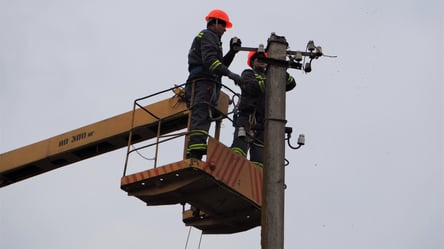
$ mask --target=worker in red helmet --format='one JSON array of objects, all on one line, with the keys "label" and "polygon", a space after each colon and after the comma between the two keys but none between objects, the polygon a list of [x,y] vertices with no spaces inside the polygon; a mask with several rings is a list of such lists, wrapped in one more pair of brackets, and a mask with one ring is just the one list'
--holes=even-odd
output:
[{"label": "worker in red helmet", "polygon": [[206,154],[208,132],[213,118],[221,115],[216,112],[214,107],[217,105],[221,87],[221,80],[222,76],[227,76],[238,85],[242,80],[241,76],[232,72],[228,68],[238,51],[233,48],[241,45],[240,39],[233,37],[230,41],[230,49],[227,54],[223,57],[222,44],[221,39],[227,28],[231,28],[232,24],[227,14],[223,10],[216,9],[209,12],[205,19],[207,23],[207,28],[199,32],[193,41],[188,56],[188,68],[189,74],[185,90],[187,105],[191,110],[191,121],[189,131],[189,139],[187,151],[188,158],[193,158],[201,160],[203,155]]},{"label": "worker in red helmet", "polygon": [[[250,51],[247,57],[247,63],[250,68],[246,69],[242,72],[241,96],[237,112],[235,113],[234,122],[235,129],[233,141],[231,149],[242,156],[246,158],[248,150],[250,155],[250,161],[260,167],[263,167],[263,155],[264,133],[265,105],[265,97],[266,71],[268,64],[260,58],[267,58],[267,53],[258,53],[255,51]],[[296,85],[295,79],[287,73],[286,92],[294,89]]]}]

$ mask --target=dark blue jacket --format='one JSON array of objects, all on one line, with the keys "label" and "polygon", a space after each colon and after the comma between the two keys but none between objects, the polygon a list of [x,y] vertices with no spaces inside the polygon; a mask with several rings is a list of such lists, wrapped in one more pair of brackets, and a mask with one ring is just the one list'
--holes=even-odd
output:
[{"label": "dark blue jacket", "polygon": [[190,74],[188,78],[188,81],[200,78],[207,79],[213,81],[220,82],[223,75],[227,76],[230,72],[228,67],[234,59],[235,53],[230,50],[224,57],[223,55],[221,37],[215,32],[206,28],[200,32],[194,39],[188,55],[188,70]]},{"label": "dark blue jacket", "polygon": [[[241,78],[242,77],[244,81],[241,86],[241,97],[239,107],[238,107],[240,115],[249,115],[255,113],[256,120],[258,125],[263,125],[264,120],[265,116],[265,85],[266,79],[265,72],[263,72],[251,69],[247,69],[242,72]],[[292,90],[296,85],[294,78],[287,73],[286,91]]]}]

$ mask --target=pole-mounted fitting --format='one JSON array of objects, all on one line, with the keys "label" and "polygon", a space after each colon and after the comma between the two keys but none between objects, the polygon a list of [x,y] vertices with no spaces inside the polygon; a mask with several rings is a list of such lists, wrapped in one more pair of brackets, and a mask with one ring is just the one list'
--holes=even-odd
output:
[{"label": "pole-mounted fitting", "polygon": [[305,135],[300,133],[297,142],[298,146],[292,146],[290,142],[292,131],[292,127],[285,127],[285,132],[287,135],[288,136],[284,139],[287,140],[288,146],[292,149],[298,149],[304,145],[305,145]]},{"label": "pole-mounted fitting", "polygon": [[[255,51],[259,54],[258,59],[263,61],[270,65],[273,65],[302,70],[307,73],[311,72],[312,68],[311,64],[314,59],[317,59],[324,55],[321,46],[316,46],[314,41],[310,40],[307,44],[305,51],[286,51],[289,60],[279,60],[265,57],[265,52],[267,51],[261,43],[257,48],[251,47],[242,47],[237,45],[232,48],[236,51]],[[304,62],[306,58],[310,60],[308,62]],[[327,56],[330,57],[336,57],[334,56]],[[232,39],[237,39],[236,37]]]}]

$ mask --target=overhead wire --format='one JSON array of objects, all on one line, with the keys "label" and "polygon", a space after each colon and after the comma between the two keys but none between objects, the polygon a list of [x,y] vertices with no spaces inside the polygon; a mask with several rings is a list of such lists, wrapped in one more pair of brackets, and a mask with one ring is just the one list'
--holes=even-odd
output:
[{"label": "overhead wire", "polygon": [[189,229],[186,241],[185,245],[185,249],[187,248],[190,235],[191,231],[191,227],[192,228],[190,225]]},{"label": "overhead wire", "polygon": [[[190,225],[188,232],[187,239],[186,237],[185,248],[183,249],[187,249],[189,240],[190,238],[191,231],[192,227]],[[203,232],[201,231],[198,245],[198,249],[200,249],[202,239],[203,235]]]}]

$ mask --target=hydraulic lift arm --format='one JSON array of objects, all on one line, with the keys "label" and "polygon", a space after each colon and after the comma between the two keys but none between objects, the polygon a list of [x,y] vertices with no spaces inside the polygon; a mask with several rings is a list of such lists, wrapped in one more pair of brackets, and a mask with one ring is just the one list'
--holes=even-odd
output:
[{"label": "hydraulic lift arm", "polygon": [[[131,129],[131,143],[137,143],[157,136],[158,122],[162,121],[160,134],[164,134],[177,130],[183,129],[187,127],[188,111],[186,106],[180,95],[176,93],[173,97],[146,106],[142,109],[131,111],[73,130],[36,143],[4,153],[0,154],[0,187],[4,186],[44,173],[51,170],[127,146]],[[153,115],[147,115],[143,109],[147,110]]]}]

